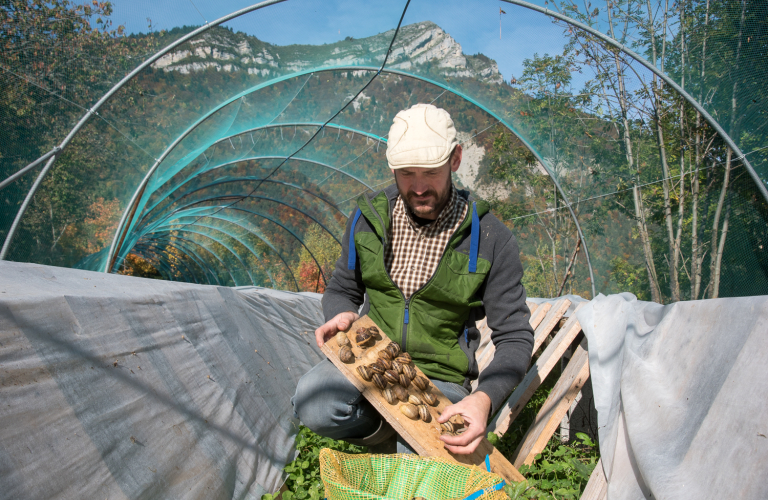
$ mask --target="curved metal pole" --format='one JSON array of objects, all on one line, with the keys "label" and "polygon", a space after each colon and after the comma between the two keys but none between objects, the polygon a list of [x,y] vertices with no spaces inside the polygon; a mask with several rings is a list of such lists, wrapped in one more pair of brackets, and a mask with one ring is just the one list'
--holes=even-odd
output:
[{"label": "curved metal pole", "polygon": [[[232,282],[236,285],[237,281],[232,274],[228,266],[213,252],[201,243],[194,240],[177,235],[169,235],[169,237],[195,245],[204,250],[208,253],[212,255],[221,265],[230,276]],[[221,284],[220,280],[218,284]]]},{"label": "curved metal pole", "polygon": [[50,158],[51,156],[56,155],[61,151],[61,148],[57,146],[50,151],[28,165],[8,177],[0,183],[0,190],[6,186],[22,176],[27,172],[35,167],[39,164]]},{"label": "curved metal pole", "polygon": [[[279,123],[269,124],[241,131],[230,136],[224,137],[212,143],[209,147],[216,145],[228,139],[256,131],[266,129],[273,128],[306,126],[319,128],[323,126],[323,122],[283,122]],[[335,128],[351,132],[382,142],[386,144],[387,139],[374,134],[356,129],[343,125],[330,123],[325,127],[330,128]]]},{"label": "curved metal pole", "polygon": [[[208,170],[203,171],[191,176],[175,187],[169,193],[174,192],[198,176],[213,172],[220,168],[224,168],[231,165],[235,165],[241,162],[265,159],[285,159],[288,157],[282,156],[257,156],[253,157],[249,157],[224,163]],[[349,177],[358,182],[370,190],[374,190],[366,182],[333,166],[317,161],[309,159],[292,157],[291,160],[316,164],[333,170]],[[336,204],[300,186],[282,181],[277,181],[269,179],[259,179],[266,182],[286,185],[301,190],[318,198],[334,208],[340,213],[346,216],[338,207]],[[143,219],[163,201],[167,198],[167,194],[148,209],[139,221]]]},{"label": "curved metal pole", "polygon": [[[74,136],[85,124],[92,115],[98,115],[97,110],[114,94],[136,75],[167,53],[190,39],[211,28],[250,12],[285,1],[286,0],[267,0],[244,8],[207,24],[182,37],[159,51],[141,64],[127,75],[114,86],[92,107],[88,109],[86,113],[58,146],[60,150],[64,150]],[[7,235],[2,249],[0,253],[0,260],[4,260],[11,242],[18,227],[19,223],[41,182],[48,172],[56,159],[55,154],[42,169],[19,210]],[[113,254],[110,248],[109,255]]]},{"label": "curved metal pole", "polygon": [[153,243],[158,249],[161,248],[152,241],[164,242],[166,245],[176,249],[189,258],[200,268],[203,274],[209,281],[209,283],[214,281],[220,285],[222,285],[217,275],[197,253],[181,244],[161,236],[153,240],[149,240],[143,243],[146,244]]},{"label": "curved metal pole", "polygon": [[695,108],[723,139],[736,155],[736,160],[742,161],[747,170],[763,196],[768,202],[768,189],[741,150],[713,117],[700,104],[672,79],[644,58],[613,38],[589,26],[557,12],[522,0],[503,0],[501,1],[530,9],[558,19],[587,32],[624,52],[659,77],[677,92],[691,105]]},{"label": "curved metal pole", "polygon": [[[293,231],[282,224],[271,218],[259,213],[254,213],[252,214],[265,219],[277,225],[293,236],[307,251],[317,266],[324,283],[327,287],[327,281],[322,270],[322,268],[314,256],[312,252],[300,238]],[[216,218],[222,220],[226,220],[219,217],[214,217],[215,213],[210,215],[204,215],[200,217]],[[237,208],[231,207],[227,207],[233,209],[237,210]],[[185,225],[193,224],[196,222],[192,222]],[[297,284],[297,291],[300,290]]]},{"label": "curved metal pole", "polygon": [[[179,207],[165,216],[164,218],[157,221],[151,226],[147,227],[144,234],[151,232],[155,228],[160,226],[167,221],[172,219],[172,216],[182,211],[201,203],[222,199],[230,197],[243,199],[250,198],[270,201],[290,208],[303,215],[315,222],[324,230],[341,246],[341,243],[334,233],[327,228],[324,224],[305,212],[279,200],[274,199],[262,196],[252,195],[242,195],[233,194],[229,195],[213,196],[200,199]],[[246,210],[249,213],[256,215],[260,213]]]},{"label": "curved metal pole", "polygon": [[[274,247],[271,243],[267,241],[263,238],[258,235],[253,234],[257,237],[262,240],[266,244],[274,251],[276,256],[281,260],[285,266],[293,281],[297,291],[301,290],[299,289],[298,283],[295,278],[295,276],[290,267],[280,254]],[[156,232],[151,233],[146,236],[154,238],[156,234],[163,232],[169,232],[174,230],[170,228],[166,228],[160,230]]]},{"label": "curved metal pole", "polygon": [[[251,285],[256,286],[252,276],[248,268],[246,265],[235,251],[227,245],[215,239],[211,236],[203,232],[195,230],[189,230],[188,233],[196,234],[203,237],[211,240],[215,243],[219,244],[227,251],[233,255],[243,268],[251,281]],[[216,230],[223,233],[227,236],[232,236],[214,227],[209,228]],[[204,225],[199,225],[203,227],[209,227]],[[213,254],[213,250],[208,250]],[[232,275],[231,271],[229,275]],[[230,269],[227,265],[228,270]],[[209,247],[204,247],[207,249]]]},{"label": "curved metal pole", "polygon": [[[270,183],[277,184],[297,189],[318,199],[337,211],[340,214],[346,218],[348,217],[338,206],[329,200],[321,196],[306,189],[291,183],[289,183],[282,181],[277,181],[270,179],[257,178],[253,177],[254,180],[258,180],[264,183]],[[157,203],[144,214],[140,220],[135,223],[138,227],[147,217],[150,213],[156,209],[159,203]],[[179,198],[180,199],[195,191],[188,191]],[[176,202],[175,200],[167,206],[169,206]]]}]

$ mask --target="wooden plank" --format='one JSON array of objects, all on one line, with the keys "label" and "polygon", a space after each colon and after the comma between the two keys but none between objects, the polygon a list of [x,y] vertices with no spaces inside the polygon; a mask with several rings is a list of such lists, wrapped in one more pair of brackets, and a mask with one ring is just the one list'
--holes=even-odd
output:
[{"label": "wooden plank", "polygon": [[532,314],[534,313],[539,306],[538,304],[531,302],[527,302],[526,300],[526,305],[528,306],[531,313]]},{"label": "wooden plank", "polygon": [[597,463],[595,468],[590,476],[589,480],[581,497],[580,500],[604,500],[607,495],[607,483],[600,458]]},{"label": "wooden plank", "polygon": [[584,384],[589,377],[589,367],[587,351],[580,345],[576,350],[563,373],[540,410],[533,425],[529,428],[520,444],[513,454],[514,465],[519,468],[523,464],[529,465],[533,463],[535,456],[543,451],[551,437],[557,428]]},{"label": "wooden plank", "polygon": [[[581,327],[573,313],[570,318],[537,360],[507,401],[489,426],[489,431],[501,436],[506,432],[510,425],[523,409],[534,393],[562,356],[565,351],[580,331]],[[587,302],[582,302],[575,310],[579,310]]]},{"label": "wooden plank", "polygon": [[560,320],[567,311],[571,304],[569,299],[564,298],[556,302],[554,306],[549,310],[546,316],[536,329],[534,335],[534,342],[533,353],[537,352],[540,346],[552,331],[558,324]]},{"label": "wooden plank", "polygon": [[[452,404],[433,384],[430,391],[438,398],[438,404],[434,407],[430,407],[431,422],[410,419],[400,412],[401,403],[389,405],[378,388],[371,382],[364,381],[356,370],[358,366],[370,364],[377,359],[378,353],[390,342],[384,337],[368,348],[361,348],[353,344],[352,350],[355,357],[354,361],[347,364],[342,362],[338,356],[339,346],[334,338],[323,344],[322,350],[334,364],[392,426],[411,446],[419,455],[440,457],[462,463],[483,466],[487,454],[489,458],[492,472],[498,474],[508,481],[517,482],[524,480],[523,476],[515,469],[509,461],[484,438],[474,453],[469,455],[454,455],[444,448],[444,443],[438,439],[441,432],[437,419],[444,409]],[[367,328],[377,325],[368,317],[364,315],[349,328],[349,337],[353,340],[355,331],[360,327]],[[419,396],[420,392],[412,384],[408,389],[409,394]],[[416,367],[417,375],[425,375]]]},{"label": "wooden plank", "polygon": [[[478,349],[477,359],[479,372],[481,372],[489,365],[493,358],[495,353],[495,347],[492,342],[486,342],[485,346],[482,350]],[[529,322],[534,330],[535,330],[545,317],[547,313],[552,307],[552,303],[545,303],[535,309],[537,313],[532,313]],[[491,329],[487,325],[487,317],[482,326],[485,327],[481,330],[482,340],[487,334],[490,341]],[[477,380],[474,380],[471,384],[474,390],[477,386]],[[537,305],[528,303],[529,307]],[[480,346],[483,347],[483,339]]]}]

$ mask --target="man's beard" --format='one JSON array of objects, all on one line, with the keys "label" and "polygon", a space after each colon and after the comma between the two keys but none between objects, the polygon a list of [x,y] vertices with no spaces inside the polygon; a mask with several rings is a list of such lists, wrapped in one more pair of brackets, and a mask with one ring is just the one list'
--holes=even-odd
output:
[{"label": "man's beard", "polygon": [[451,180],[450,176],[444,188],[441,192],[431,189],[421,195],[421,197],[427,196],[427,199],[415,201],[418,196],[412,191],[404,193],[397,182],[397,178],[395,179],[400,194],[406,206],[412,214],[418,217],[430,219],[436,219],[446,204],[451,194]]}]

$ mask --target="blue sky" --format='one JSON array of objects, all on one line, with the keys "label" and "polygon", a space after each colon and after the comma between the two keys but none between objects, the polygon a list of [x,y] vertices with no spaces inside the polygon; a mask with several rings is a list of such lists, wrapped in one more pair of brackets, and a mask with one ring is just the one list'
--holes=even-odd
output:
[{"label": "blue sky", "polygon": [[[403,24],[432,20],[454,37],[462,46],[465,54],[482,53],[498,62],[501,73],[507,80],[522,73],[522,61],[536,53],[559,53],[563,45],[562,29],[554,25],[543,15],[523,8],[492,0],[440,0],[436,1],[412,0]],[[226,25],[280,46],[293,43],[308,44],[331,43],[349,36],[359,39],[395,28],[405,5],[405,0],[372,1],[368,0],[289,0],[240,17]],[[254,0],[154,0],[112,0],[114,8],[113,23],[125,25],[129,33],[146,32],[148,27],[147,18],[151,18],[153,29],[169,29],[177,26],[202,24],[252,4]],[[507,13],[501,16],[502,39],[499,39],[499,6]]]}]

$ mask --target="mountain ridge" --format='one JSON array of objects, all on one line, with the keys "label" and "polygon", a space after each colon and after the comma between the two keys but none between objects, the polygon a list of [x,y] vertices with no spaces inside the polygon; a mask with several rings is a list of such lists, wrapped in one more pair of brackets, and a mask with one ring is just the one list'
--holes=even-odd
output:
[{"label": "mountain ridge", "polygon": [[[394,30],[359,39],[348,38],[338,42],[320,45],[275,45],[260,40],[254,36],[218,27],[207,31],[198,38],[187,43],[158,59],[152,66],[166,72],[177,71],[185,75],[211,68],[217,71],[230,72],[242,71],[264,78],[272,78],[313,68],[341,66],[381,66],[394,34]],[[405,71],[411,71],[422,65],[432,65],[446,77],[461,78],[473,78],[488,84],[500,84],[504,81],[495,61],[481,54],[465,55],[460,44],[434,22],[426,21],[405,26],[400,29],[387,62],[387,68]]]}]

